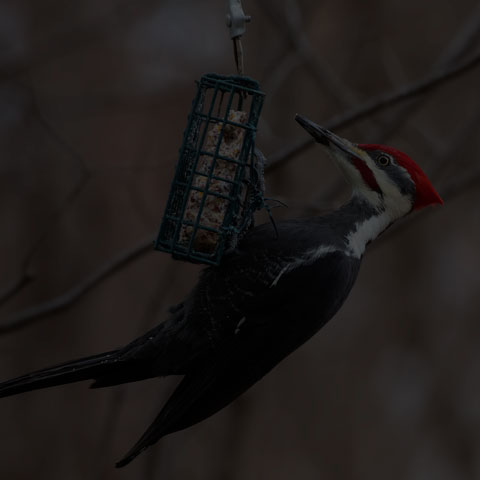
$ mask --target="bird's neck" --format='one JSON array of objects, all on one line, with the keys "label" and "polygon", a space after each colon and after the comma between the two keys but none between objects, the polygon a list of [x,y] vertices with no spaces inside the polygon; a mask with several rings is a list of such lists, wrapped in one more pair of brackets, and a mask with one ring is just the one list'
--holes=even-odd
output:
[{"label": "bird's neck", "polygon": [[342,237],[345,243],[345,249],[347,254],[356,258],[361,258],[368,244],[374,240],[394,222],[398,217],[392,212],[387,209],[378,209],[374,207],[362,197],[354,195],[350,201],[333,214],[341,221],[336,222],[340,227],[339,233]]}]

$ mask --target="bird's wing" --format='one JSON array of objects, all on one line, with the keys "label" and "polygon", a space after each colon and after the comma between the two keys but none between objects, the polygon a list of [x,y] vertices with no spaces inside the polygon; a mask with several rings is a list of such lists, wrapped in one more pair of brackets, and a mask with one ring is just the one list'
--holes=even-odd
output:
[{"label": "bird's wing", "polygon": [[338,302],[342,303],[355,279],[358,269],[359,261],[339,251],[329,252],[313,260],[304,262],[300,259],[287,256],[273,255],[267,251],[255,252],[248,260],[242,259],[231,262],[220,269],[212,269],[207,272],[198,285],[191,302],[192,322],[200,322],[209,332],[213,340],[217,337],[221,342],[245,328],[250,317],[257,319],[255,323],[260,329],[264,319],[270,318],[269,312],[281,318],[302,314],[308,311],[329,312]]},{"label": "bird's wing", "polygon": [[129,463],[147,448],[157,442],[160,438],[169,433],[176,431],[171,429],[191,408],[197,398],[203,394],[216,380],[217,375],[214,366],[205,364],[194,374],[187,374],[180,383],[175,391],[163,408],[149,427],[135,444],[116,465],[117,468],[121,468]]},{"label": "bird's wing", "polygon": [[[251,302],[249,306],[243,308],[244,322],[231,322],[229,318],[215,319],[215,345],[206,359],[192,364],[186,375],[154,421],[136,444],[116,466],[124,466],[144,450],[165,435],[188,427],[212,415],[231,402],[260,379],[284,358],[307,340],[331,318],[342,304],[349,292],[357,275],[359,262],[338,253],[320,259],[301,269],[286,271],[273,286],[269,284]],[[231,302],[235,302],[227,293],[218,293]],[[216,310],[213,315],[228,312],[228,308],[223,312]],[[212,306],[220,299],[212,294],[214,299]]]}]

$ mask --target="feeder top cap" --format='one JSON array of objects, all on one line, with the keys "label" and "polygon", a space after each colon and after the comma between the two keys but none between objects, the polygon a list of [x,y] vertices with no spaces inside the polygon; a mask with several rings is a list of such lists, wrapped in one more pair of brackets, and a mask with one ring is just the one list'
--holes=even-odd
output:
[{"label": "feeder top cap", "polygon": [[227,25],[230,29],[230,34],[232,39],[238,38],[244,34],[246,30],[246,23],[251,22],[251,17],[245,14],[242,7],[241,0],[227,0],[227,8],[226,21]]},{"label": "feeder top cap", "polygon": [[207,73],[202,76],[200,80],[200,84],[212,87],[222,84],[229,90],[233,87],[246,91],[252,94],[264,96],[265,94],[260,89],[259,83],[255,80],[247,76],[239,75],[223,75],[215,73]]}]

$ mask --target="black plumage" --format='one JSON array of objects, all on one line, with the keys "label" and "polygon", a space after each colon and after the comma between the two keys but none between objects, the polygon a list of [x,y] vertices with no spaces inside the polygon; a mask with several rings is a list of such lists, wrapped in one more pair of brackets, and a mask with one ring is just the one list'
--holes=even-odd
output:
[{"label": "black plumage", "polygon": [[[366,245],[397,219],[407,214],[414,208],[442,201],[420,169],[402,153],[386,147],[368,145],[363,150],[301,117],[299,121],[316,139],[328,149],[354,187],[354,194],[350,202],[335,212],[316,218],[281,222],[277,224],[278,234],[270,223],[254,228],[244,237],[235,250],[225,255],[220,266],[207,268],[202,272],[198,283],[184,301],[172,309],[169,318],[123,348],[35,372],[0,384],[0,397],[51,386],[90,379],[94,380],[92,387],[97,388],[168,375],[184,375],[183,379],[149,428],[117,466],[124,466],[163,436],[188,427],[208,417],[227,405],[264,376],[283,359],[314,335],[341,307],[355,282]],[[368,155],[369,150],[387,152],[381,164]],[[412,170],[419,180],[415,183],[410,176]]]},{"label": "black plumage", "polygon": [[[173,309],[170,318],[123,348],[26,375],[0,385],[0,397],[51,386],[89,379],[95,379],[92,387],[97,388],[166,375],[186,375],[153,423],[134,447],[118,465],[122,467],[147,447],[165,435],[190,426],[208,417],[228,404],[271,370],[276,364],[306,341],[332,317],[345,300],[355,280],[360,262],[341,251],[344,236],[339,232],[336,243],[339,250],[322,256],[312,261],[308,253],[322,246],[320,242],[327,234],[331,240],[335,239],[331,224],[336,219],[330,215],[322,219],[278,223],[278,239],[272,226],[267,224],[254,229],[244,239],[236,250],[225,257],[220,267],[211,267],[204,270],[197,285],[183,303]],[[299,267],[281,273],[296,261]],[[316,231],[312,234],[311,226],[316,225]],[[301,235],[304,228],[308,235]]]}]

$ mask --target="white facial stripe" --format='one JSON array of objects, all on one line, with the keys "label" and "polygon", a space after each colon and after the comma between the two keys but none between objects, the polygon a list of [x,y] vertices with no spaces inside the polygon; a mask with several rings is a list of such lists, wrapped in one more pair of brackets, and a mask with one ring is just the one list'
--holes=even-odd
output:
[{"label": "white facial stripe", "polygon": [[375,215],[364,221],[356,223],[356,229],[347,236],[347,248],[350,255],[356,258],[360,258],[363,254],[368,243],[376,238],[380,233],[386,229],[391,222],[390,215],[386,212],[384,212],[379,215]]},{"label": "white facial stripe", "polygon": [[[410,199],[404,195],[402,193],[399,187],[397,186],[383,169],[377,166],[373,159],[368,154],[367,164],[372,171],[379,186],[383,194],[383,204],[386,212],[389,216],[392,222],[405,215],[411,210],[412,205]],[[408,173],[402,166],[394,165],[398,168],[406,175],[406,178],[410,178]]]},{"label": "white facial stripe", "polygon": [[[353,194],[359,193],[368,199],[374,205],[378,207],[380,203],[383,211],[378,215],[373,216],[362,223],[357,223],[355,231],[350,234],[347,238],[347,244],[349,252],[356,258],[360,258],[364,252],[367,244],[374,239],[396,220],[404,216],[411,210],[412,206],[411,199],[402,194],[398,186],[393,182],[385,171],[376,165],[373,159],[368,155],[361,157],[366,161],[367,165],[372,171],[379,186],[383,194],[382,198],[368,188],[359,189]],[[377,203],[372,202],[372,193],[377,199]],[[405,169],[398,167],[405,171],[405,174],[408,175]]]},{"label": "white facial stripe", "polygon": [[[356,224],[355,230],[347,236],[347,254],[357,258],[362,256],[368,243],[373,240],[388,227],[391,223],[407,214],[412,208],[411,199],[402,193],[399,187],[395,184],[384,170],[377,165],[367,152],[348,142],[349,147],[366,165],[372,172],[383,195],[372,190],[365,182],[360,171],[351,162],[344,151],[332,144],[326,149],[344,175],[353,187],[353,195],[363,198],[373,207],[377,209],[377,214],[362,222]],[[274,282],[275,286],[282,274],[298,265],[294,263],[285,270],[282,270]],[[408,172],[403,168],[397,165],[408,178]],[[306,261],[302,258],[301,262]]]}]

